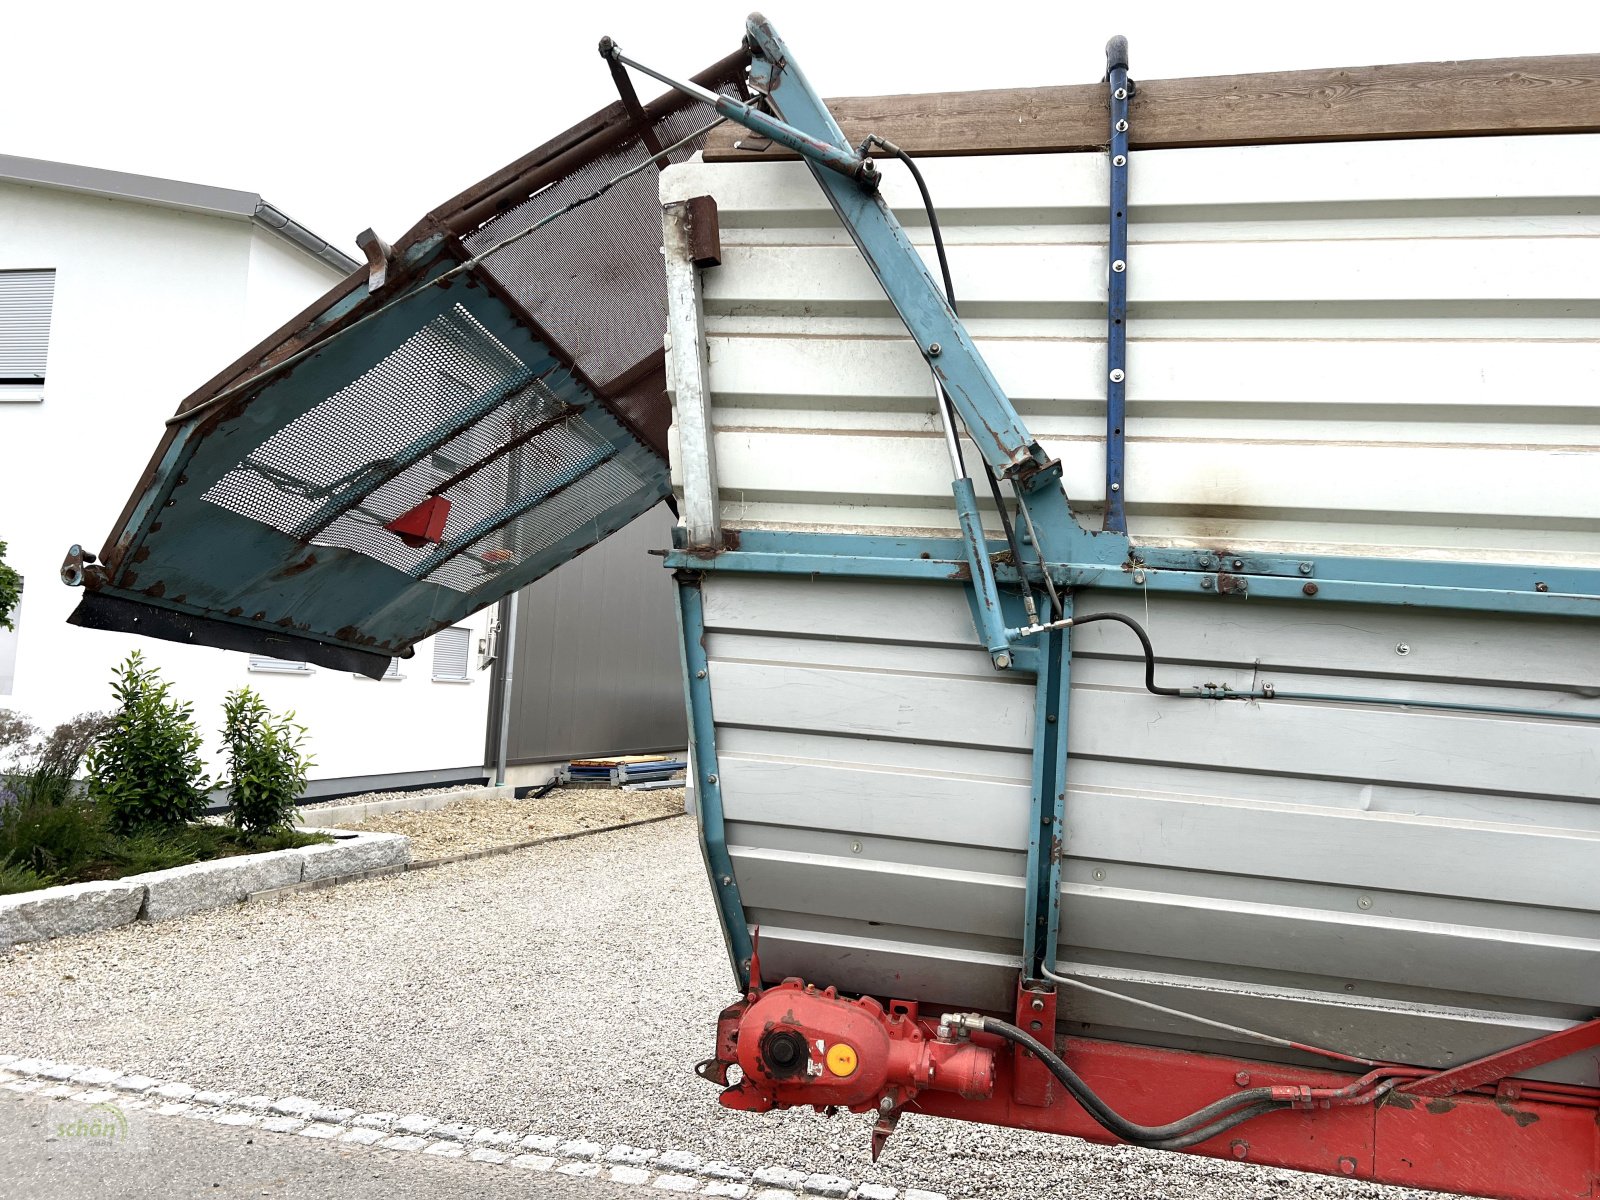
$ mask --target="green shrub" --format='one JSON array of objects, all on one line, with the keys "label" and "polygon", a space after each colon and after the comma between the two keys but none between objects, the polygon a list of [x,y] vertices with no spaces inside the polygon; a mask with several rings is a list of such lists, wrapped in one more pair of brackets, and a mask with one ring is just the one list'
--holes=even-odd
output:
[{"label": "green shrub", "polygon": [[303,752],[307,729],[294,721],[294,712],[273,715],[259,695],[246,686],[226,696],[224,738],[229,754],[230,821],[247,835],[256,836],[290,828],[297,817],[295,804],[304,790],[312,759]]},{"label": "green shrub", "polygon": [[0,896],[30,891],[50,886],[56,882],[54,877],[36,871],[28,867],[13,863],[7,860],[0,860]]},{"label": "green shrub", "polygon": [[80,800],[56,801],[49,797],[30,794],[25,782],[22,791],[0,808],[0,862],[46,876],[67,876],[99,856],[105,841],[105,830],[95,811]]},{"label": "green shrub", "polygon": [[117,671],[113,691],[120,703],[108,728],[88,754],[89,796],[101,809],[111,830],[119,834],[147,826],[177,826],[196,819],[205,811],[207,782],[199,752],[203,740],[192,718],[192,705],[170,699],[170,685],[134,651]]},{"label": "green shrub", "polygon": [[7,548],[6,543],[0,541],[0,628],[8,630],[14,629],[11,617],[20,599],[22,588],[22,577],[3,561]]}]

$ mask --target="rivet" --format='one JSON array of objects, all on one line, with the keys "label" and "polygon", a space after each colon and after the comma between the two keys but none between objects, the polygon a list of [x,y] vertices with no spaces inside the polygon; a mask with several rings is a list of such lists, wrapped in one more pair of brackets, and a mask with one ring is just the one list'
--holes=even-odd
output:
[{"label": "rivet", "polygon": [[703,679],[707,677],[707,672],[703,669],[696,671],[696,679]]},{"label": "rivet", "polygon": [[1372,899],[1368,896],[1363,895],[1358,898],[1358,907],[1364,910],[1372,908],[1373,903]]},{"label": "rivet", "polygon": [[1234,570],[1242,570],[1244,566],[1243,559],[1235,558],[1232,563]]},{"label": "rivet", "polygon": [[1339,1161],[1339,1167],[1342,1173],[1349,1175],[1353,1175],[1356,1171],[1357,1165],[1354,1159],[1349,1157],[1341,1157]]},{"label": "rivet", "polygon": [[1128,120],[1123,119],[1116,122],[1115,128],[1117,132],[1127,132],[1129,128]]},{"label": "rivet", "polygon": [[713,773],[706,776],[707,783],[713,785],[718,783],[719,779],[718,775]]},{"label": "rivet", "polygon": [[1125,166],[1127,160],[1125,155],[1115,155],[1112,160],[1112,165],[1119,168]]},{"label": "rivet", "polygon": [[1230,1149],[1233,1157],[1242,1160],[1248,1157],[1249,1149],[1248,1142],[1241,1140],[1235,1140],[1230,1145]]},{"label": "rivet", "polygon": [[1127,265],[1125,260],[1119,259],[1112,262],[1111,267],[1112,271],[1116,273],[1124,273]]},{"label": "rivet", "polygon": [[1124,381],[1125,377],[1125,372],[1121,369],[1113,369],[1109,374],[1110,381],[1114,383],[1119,383]]},{"label": "rivet", "polygon": [[1400,643],[1395,646],[1395,654],[1402,656],[1408,655],[1411,651],[1411,647],[1405,643]]},{"label": "rivet", "polygon": [[862,843],[858,840],[853,840],[850,845],[850,849],[852,853],[858,854],[862,852]]},{"label": "rivet", "polygon": [[1303,593],[1307,596],[1314,596],[1318,594],[1319,588],[1317,584],[1313,582],[1307,582],[1302,589]]},{"label": "rivet", "polygon": [[942,352],[942,348],[941,344],[937,342],[929,343],[928,350],[929,356],[939,356]]},{"label": "rivet", "polygon": [[1106,871],[1098,868],[1093,871],[1093,878],[1098,881],[1103,881],[1106,877]]},{"label": "rivet", "polygon": [[1214,581],[1212,577],[1206,576],[1201,579],[1200,585],[1203,590],[1211,590],[1214,586]]}]

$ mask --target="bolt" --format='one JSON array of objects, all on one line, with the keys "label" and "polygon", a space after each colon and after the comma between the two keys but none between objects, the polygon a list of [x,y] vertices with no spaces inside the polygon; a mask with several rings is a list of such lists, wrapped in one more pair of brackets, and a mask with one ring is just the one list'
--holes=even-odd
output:
[{"label": "bolt", "polygon": [[1395,651],[1397,655],[1404,656],[1409,654],[1411,650],[1410,646],[1405,643],[1400,643],[1395,646]]},{"label": "bolt", "polygon": [[1044,1001],[1040,998],[1035,997],[1031,1002],[1030,1008],[1036,1012],[1043,1011],[1045,1005]]},{"label": "bolt", "polygon": [[1373,904],[1372,898],[1364,895],[1359,897],[1358,902],[1358,907],[1364,910],[1370,909]]},{"label": "bolt", "polygon": [[1537,582],[1534,589],[1538,592],[1545,593],[1549,591],[1549,585],[1544,582]]},{"label": "bolt", "polygon": [[709,784],[714,785],[718,783],[719,779],[718,775],[713,773],[706,776],[706,782]]},{"label": "bolt", "polygon": [[1349,1175],[1355,1174],[1357,1167],[1355,1160],[1349,1157],[1341,1157],[1339,1160],[1339,1167],[1342,1173]]},{"label": "bolt", "polygon": [[1308,575],[1312,573],[1313,569],[1313,564],[1310,562],[1300,562],[1298,568],[1300,573],[1304,575]]},{"label": "bolt", "polygon": [[1230,1149],[1233,1157],[1242,1160],[1248,1157],[1249,1150],[1249,1146],[1248,1142],[1241,1140],[1234,1140],[1230,1145]]},{"label": "bolt", "polygon": [[1128,93],[1125,88],[1117,88],[1114,93],[1114,99],[1121,100],[1127,99]]},{"label": "bolt", "polygon": [[1123,119],[1118,121],[1115,126],[1116,132],[1127,132],[1129,128],[1128,120]]},{"label": "bolt", "polygon": [[1125,377],[1125,373],[1121,368],[1111,370],[1109,374],[1110,381],[1114,383],[1120,383],[1124,381]]},{"label": "bolt", "polygon": [[1243,560],[1235,557],[1232,564],[1235,570],[1242,570],[1244,565]]},{"label": "bolt", "polygon": [[1057,722],[1057,716],[1054,714],[1048,714],[1046,719],[1048,724],[1053,724]]},{"label": "bolt", "polygon": [[853,840],[850,845],[851,852],[857,854],[862,853],[862,843],[858,840]]},{"label": "bolt", "polygon": [[1123,155],[1117,155],[1113,157],[1112,164],[1115,167],[1122,167],[1126,164],[1127,158]]},{"label": "bolt", "polygon": [[1098,881],[1103,881],[1106,877],[1106,873],[1104,869],[1096,868],[1093,873],[1093,878]]},{"label": "bolt", "polygon": [[1145,584],[1145,573],[1142,571],[1136,571],[1133,575],[1133,581],[1137,584]]},{"label": "bolt", "polygon": [[1002,653],[995,656],[994,661],[997,668],[1002,669],[1008,669],[1011,664],[1011,656],[1007,653]]},{"label": "bolt", "polygon": [[1213,557],[1208,554],[1200,556],[1199,565],[1205,569],[1210,569],[1213,565]]},{"label": "bolt", "polygon": [[1250,1080],[1250,1076],[1248,1072],[1241,1071],[1236,1074],[1235,1079],[1236,1084],[1241,1087],[1245,1087],[1249,1086]]},{"label": "bolt", "polygon": [[1211,590],[1214,586],[1214,582],[1213,578],[1209,576],[1201,577],[1200,584],[1202,590]]},{"label": "bolt", "polygon": [[878,1107],[881,1112],[888,1113],[894,1110],[894,1102],[892,1098],[888,1096],[884,1096],[879,1102]]},{"label": "bolt", "polygon": [[942,352],[942,348],[941,344],[937,342],[929,343],[928,350],[929,356],[939,356]]},{"label": "bolt", "polygon": [[1307,596],[1314,596],[1318,594],[1319,588],[1317,583],[1309,582],[1303,585],[1302,592]]},{"label": "bolt", "polygon": [[1114,273],[1121,273],[1126,271],[1127,265],[1125,260],[1118,259],[1112,262],[1111,268]]},{"label": "bolt", "polygon": [[707,677],[707,672],[703,669],[696,671],[696,679],[703,679]]},{"label": "bolt", "polygon": [[727,875],[722,875],[720,878],[720,883],[724,886],[731,886],[733,881],[731,876]]},{"label": "bolt", "polygon": [[743,140],[736,140],[733,147],[737,150],[739,149],[743,149]]},{"label": "bolt", "polygon": [[1115,483],[1115,482],[1111,484],[1110,490],[1115,493],[1116,492],[1120,492],[1121,483]]}]

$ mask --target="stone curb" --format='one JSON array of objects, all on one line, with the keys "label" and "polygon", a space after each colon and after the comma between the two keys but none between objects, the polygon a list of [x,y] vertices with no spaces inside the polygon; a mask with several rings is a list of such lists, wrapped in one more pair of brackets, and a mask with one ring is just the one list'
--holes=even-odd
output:
[{"label": "stone curb", "polygon": [[[514,1169],[588,1176],[659,1191],[747,1200],[948,1200],[942,1193],[862,1182],[775,1165],[752,1168],[705,1160],[690,1151],[604,1144],[581,1137],[478,1128],[463,1123],[441,1122],[420,1112],[399,1117],[392,1113],[357,1114],[302,1097],[233,1097],[231,1093],[198,1091],[186,1084],[0,1053],[0,1087],[21,1094],[93,1104],[112,1102],[124,1110],[203,1120],[393,1153],[428,1155]],[[342,1121],[327,1118],[353,1113]]]},{"label": "stone curb", "polygon": [[338,885],[498,856],[544,845],[676,819],[685,814],[668,813],[616,824],[582,830],[430,859],[411,861],[401,864],[376,868],[344,875],[323,878],[256,892],[244,898],[248,901],[270,900],[301,892],[318,890]]},{"label": "stone curb", "polygon": [[69,884],[0,897],[0,953],[16,944],[111,929],[137,920],[159,921],[241,902],[256,893],[294,886],[308,878],[317,883],[359,870],[403,869],[411,857],[410,839],[401,834],[341,832],[333,844],[210,860],[111,881]]},{"label": "stone curb", "polygon": [[484,786],[428,795],[401,796],[388,800],[341,805],[330,804],[301,807],[297,809],[300,815],[299,825],[304,828],[323,828],[361,822],[368,817],[406,811],[435,811],[460,802],[488,799],[514,799],[515,786]]}]

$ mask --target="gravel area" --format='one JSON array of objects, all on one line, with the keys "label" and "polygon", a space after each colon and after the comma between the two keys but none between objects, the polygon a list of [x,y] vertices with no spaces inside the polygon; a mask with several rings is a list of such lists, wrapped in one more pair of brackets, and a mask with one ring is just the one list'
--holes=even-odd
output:
[{"label": "gravel area", "polygon": [[303,808],[340,807],[353,804],[421,797],[429,797],[478,789],[488,785],[463,783],[442,786],[391,791],[384,791],[342,796],[328,799],[302,802],[297,806]]},{"label": "gravel area", "polygon": [[618,789],[564,788],[553,791],[542,798],[462,800],[432,811],[402,811],[375,816],[343,827],[369,832],[378,831],[404,834],[412,839],[413,859],[422,860],[528,842],[534,839],[684,813],[684,794],[682,788],[629,793]]},{"label": "gravel area", "polygon": [[1114,1198],[1417,1197],[1423,1193],[1327,1178],[912,1116],[904,1119],[877,1168],[868,1159],[868,1117],[793,1111],[756,1116],[722,1110],[691,1066],[710,1052],[714,1015],[734,996],[691,821],[666,821],[484,859],[90,936],[20,947],[0,959],[0,1050],[182,1080],[197,1087],[313,1099],[358,1110],[427,1113],[442,1120],[692,1152],[754,1168],[771,1164],[991,1200],[1059,1195]]}]

